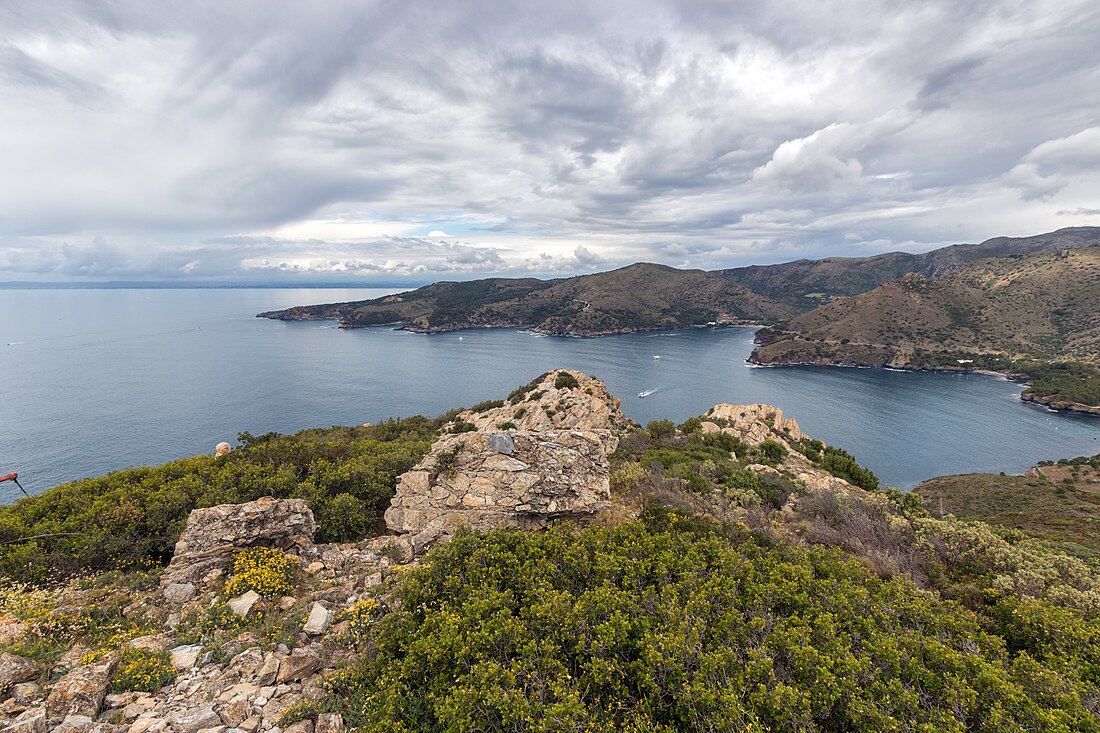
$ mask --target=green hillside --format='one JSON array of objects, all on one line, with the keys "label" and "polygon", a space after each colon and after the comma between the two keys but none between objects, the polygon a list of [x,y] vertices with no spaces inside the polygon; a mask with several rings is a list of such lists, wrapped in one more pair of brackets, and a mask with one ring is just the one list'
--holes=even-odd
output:
[{"label": "green hillside", "polygon": [[962,519],[973,519],[1008,528],[1022,530],[1057,544],[1068,552],[1100,562],[1100,453],[1090,458],[1084,457],[1043,462],[1023,476],[988,474],[969,474],[938,477],[924,482],[914,490],[932,513],[940,516],[950,514]]},{"label": "green hillside", "polygon": [[910,274],[863,294],[833,302],[760,333],[752,361],[762,364],[835,364],[960,369],[986,368],[1023,374],[1035,379],[1031,395],[1039,401],[1065,401],[1091,405],[1100,404],[1100,382],[1096,368],[1100,363],[1100,246],[980,260],[934,280]]},{"label": "green hillside", "polygon": [[405,293],[364,302],[302,307],[259,314],[263,317],[291,320],[323,318],[338,319],[343,327],[359,327],[398,322],[415,331],[443,331],[480,326],[530,326],[541,332],[586,335],[666,328],[678,328],[717,322],[746,323],[770,322],[797,314],[796,308],[756,293],[720,275],[699,270],[680,270],[660,265],[641,263],[609,272],[548,281],[532,279],[492,279],[458,283],[439,283]]}]

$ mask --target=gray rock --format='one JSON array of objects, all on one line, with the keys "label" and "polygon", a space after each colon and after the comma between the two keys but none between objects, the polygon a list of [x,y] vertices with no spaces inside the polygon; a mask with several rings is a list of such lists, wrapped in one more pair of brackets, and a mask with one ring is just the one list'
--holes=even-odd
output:
[{"label": "gray rock", "polygon": [[230,504],[194,510],[190,514],[185,528],[176,546],[172,560],[162,576],[162,586],[168,587],[174,584],[196,583],[213,572],[227,569],[235,553],[244,548],[261,545],[288,551],[296,551],[312,546],[316,525],[315,519],[306,502],[300,499],[277,499],[267,497],[246,503],[234,505]]},{"label": "gray rock", "polygon": [[323,713],[318,715],[316,722],[314,733],[338,733],[344,729],[342,717],[339,713]]},{"label": "gray rock", "polygon": [[328,628],[331,622],[332,617],[332,613],[319,602],[315,602],[312,607],[308,618],[303,627],[303,631],[308,634],[317,635],[324,633]]},{"label": "gray rock", "polygon": [[3,729],[3,733],[46,733],[47,727],[47,722],[46,711],[40,707],[23,713],[13,722]]},{"label": "gray rock", "polygon": [[490,450],[503,454],[512,455],[515,450],[514,442],[510,436],[503,434],[490,435],[486,439],[486,447]]},{"label": "gray rock", "polygon": [[249,590],[242,595],[228,601],[227,604],[232,613],[242,618],[246,617],[256,602],[260,600],[261,596],[253,590]]},{"label": "gray rock", "polygon": [[167,602],[178,605],[185,603],[193,598],[196,593],[196,587],[191,583],[173,583],[164,588],[164,597]]},{"label": "gray rock", "polygon": [[251,715],[251,703],[247,698],[241,697],[233,700],[220,706],[219,713],[221,721],[226,725],[232,727],[238,726]]},{"label": "gray rock", "polygon": [[37,665],[34,661],[18,655],[3,652],[0,656],[0,699],[5,699],[16,685],[34,680],[39,677],[39,670]]},{"label": "gray rock", "polygon": [[280,684],[287,682],[299,681],[309,676],[321,668],[321,661],[319,656],[314,652],[308,649],[296,649],[292,654],[282,659],[276,681]]},{"label": "gray rock", "polygon": [[82,715],[69,715],[57,726],[52,731],[52,733],[88,733],[95,726],[95,722],[90,717]]},{"label": "gray rock", "polygon": [[202,651],[202,645],[182,645],[174,648],[169,651],[172,664],[175,668],[180,670],[189,669],[196,666],[200,655]]},{"label": "gray rock", "polygon": [[199,707],[175,713],[170,718],[172,729],[177,733],[197,733],[200,729],[218,726],[223,723],[211,704]]},{"label": "gray rock", "polygon": [[285,655],[277,653],[270,653],[264,660],[256,675],[256,684],[260,686],[267,686],[272,684],[276,681],[281,662]]},{"label": "gray rock", "polygon": [[41,685],[36,682],[25,682],[14,685],[11,692],[13,697],[17,700],[26,700],[38,696],[42,691]]},{"label": "gray rock", "polygon": [[109,682],[115,666],[115,659],[110,659],[99,663],[75,667],[68,672],[51,688],[46,704],[48,718],[55,720],[61,720],[71,715],[81,715],[93,718],[97,715],[103,702]]},{"label": "gray rock", "polygon": [[[610,499],[610,467],[603,437],[595,431],[558,430],[542,432],[520,431],[508,437],[514,448],[510,456],[490,448],[493,437],[471,432],[441,437],[422,461],[400,477],[396,494],[384,516],[390,529],[411,535],[415,552],[420,553],[438,534],[449,534],[462,524],[479,531],[505,527],[536,530],[560,519],[584,520],[608,507]],[[454,456],[447,471],[432,470],[444,456]]]}]

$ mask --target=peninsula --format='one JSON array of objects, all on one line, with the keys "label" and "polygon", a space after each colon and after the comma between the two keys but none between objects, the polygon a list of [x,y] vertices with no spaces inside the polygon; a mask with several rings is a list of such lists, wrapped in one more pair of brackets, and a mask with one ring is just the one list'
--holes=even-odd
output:
[{"label": "peninsula", "polygon": [[913,272],[927,278],[938,278],[976,260],[1100,245],[1100,227],[1074,227],[1031,237],[990,239],[983,243],[955,245],[919,254],[893,253],[861,258],[829,258],[713,271],[683,270],[656,264],[639,263],[607,272],[561,279],[493,278],[462,282],[443,282],[373,300],[302,306],[260,313],[259,317],[286,320],[337,320],[344,329],[392,324],[420,332],[437,332],[480,327],[523,327],[549,334],[589,336],[714,324],[776,324],[842,297],[858,295]]}]

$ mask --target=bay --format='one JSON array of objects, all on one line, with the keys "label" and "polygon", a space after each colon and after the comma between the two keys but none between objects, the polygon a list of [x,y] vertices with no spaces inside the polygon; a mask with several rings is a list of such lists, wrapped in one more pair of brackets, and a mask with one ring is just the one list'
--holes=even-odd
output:
[{"label": "bay", "polygon": [[[454,407],[498,398],[550,368],[575,368],[601,378],[622,401],[625,414],[642,423],[662,417],[680,422],[718,403],[774,403],[812,435],[848,450],[890,485],[907,488],[931,476],[972,471],[1021,472],[1041,459],[1100,453],[1100,418],[1055,413],[1019,401],[1020,385],[991,376],[816,367],[766,369],[749,367],[743,362],[752,349],[752,328],[698,329],[583,339],[546,337],[510,328],[423,335],[385,328],[342,331],[332,323],[285,323],[253,318],[256,312],[294,305],[378,297],[386,290],[237,289],[0,290],[0,474],[16,469],[28,491],[38,492],[62,482],[130,466],[152,464],[209,451],[221,440],[234,441],[238,432],[291,432],[304,428],[378,421],[390,416],[435,415]],[[17,488],[0,484],[0,502],[17,498]]]}]

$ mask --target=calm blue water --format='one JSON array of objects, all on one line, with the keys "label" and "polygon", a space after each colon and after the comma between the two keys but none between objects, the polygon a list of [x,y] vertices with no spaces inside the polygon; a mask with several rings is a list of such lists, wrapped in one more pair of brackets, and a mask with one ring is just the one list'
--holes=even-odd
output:
[{"label": "calm blue water", "polygon": [[[377,297],[378,290],[241,290],[0,290],[0,474],[17,469],[27,490],[40,491],[63,481],[214,450],[219,440],[233,441],[238,432],[290,432],[307,427],[373,422],[388,416],[435,415],[453,407],[501,397],[549,368],[568,367],[595,374],[622,400],[625,413],[641,422],[664,416],[680,422],[719,402],[776,404],[812,435],[850,450],[890,485],[909,487],[934,475],[972,471],[1020,472],[1041,459],[1100,453],[1100,419],[1056,414],[1019,402],[1020,386],[994,377],[826,368],[758,369],[743,364],[752,347],[752,329],[698,330],[585,339],[551,338],[503,328],[426,336],[382,328],[343,332],[326,323],[283,323],[252,318],[256,312],[298,304]],[[0,501],[16,498],[11,483],[0,486]],[[642,390],[656,390],[644,400],[635,397]]]}]

